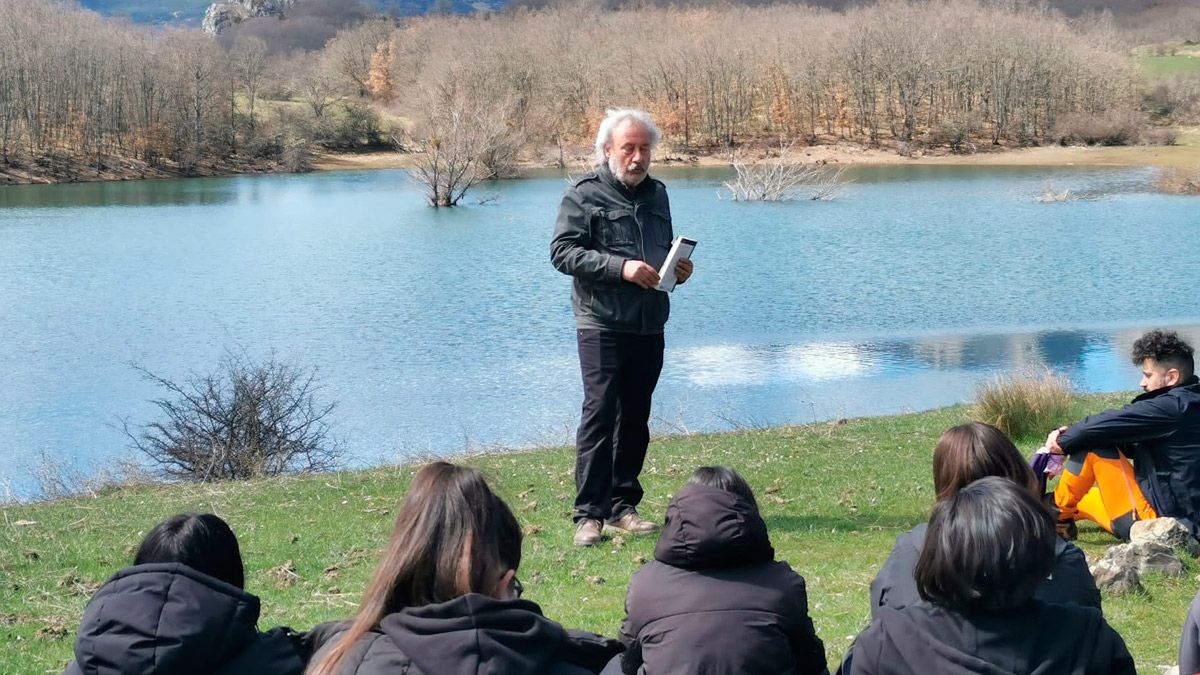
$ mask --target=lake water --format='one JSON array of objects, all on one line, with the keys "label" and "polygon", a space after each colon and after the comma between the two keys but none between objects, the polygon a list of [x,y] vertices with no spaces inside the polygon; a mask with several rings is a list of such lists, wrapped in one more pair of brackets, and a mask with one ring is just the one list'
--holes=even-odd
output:
[{"label": "lake water", "polygon": [[[0,188],[0,463],[8,496],[29,497],[34,487],[27,473],[43,456],[91,471],[130,454],[117,420],[150,421],[157,390],[129,366],[133,363],[174,380],[210,370],[229,347],[317,368],[326,399],[339,401],[331,424],[355,465],[397,461],[411,455],[570,442],[581,398],[567,278],[549,266],[548,241],[565,180],[555,175],[481,186],[457,209],[430,210],[401,172],[375,172]],[[1145,327],[1166,325],[1200,338],[1200,295],[1194,287],[1200,256],[1200,200],[1151,193],[1149,169],[1056,169],[889,167],[855,169],[855,183],[838,201],[746,204],[718,200],[723,171],[662,170],[671,194],[676,232],[698,239],[695,279],[674,293],[664,373],[655,399],[655,427],[661,431],[702,431],[914,410],[970,400],[978,384],[996,373],[1050,366],[1087,391],[1133,390],[1139,375],[1124,354]],[[1046,186],[1101,195],[1095,200],[1039,204]]]}]

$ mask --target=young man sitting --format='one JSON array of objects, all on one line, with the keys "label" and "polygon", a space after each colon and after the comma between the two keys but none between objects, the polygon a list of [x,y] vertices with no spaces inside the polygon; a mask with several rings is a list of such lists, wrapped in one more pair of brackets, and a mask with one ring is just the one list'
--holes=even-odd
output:
[{"label": "young man sitting", "polygon": [[1141,388],[1145,391],[1122,409],[1109,410],[1050,432],[1046,444],[1050,451],[1067,455],[1065,469],[1053,497],[1059,510],[1058,529],[1064,537],[1075,538],[1075,519],[1090,519],[1120,539],[1127,540],[1133,521],[1158,517],[1172,517],[1182,520],[1196,536],[1200,513],[1200,382],[1194,374],[1193,349],[1174,332],[1155,330],[1142,335],[1133,345],[1132,362],[1142,368]]}]

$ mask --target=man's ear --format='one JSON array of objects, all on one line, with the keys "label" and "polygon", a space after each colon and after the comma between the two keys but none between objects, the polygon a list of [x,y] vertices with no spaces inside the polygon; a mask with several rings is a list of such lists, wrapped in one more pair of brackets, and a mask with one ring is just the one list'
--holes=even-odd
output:
[{"label": "man's ear", "polygon": [[1174,386],[1180,383],[1181,379],[1180,371],[1176,368],[1169,368],[1166,373],[1166,386]]}]

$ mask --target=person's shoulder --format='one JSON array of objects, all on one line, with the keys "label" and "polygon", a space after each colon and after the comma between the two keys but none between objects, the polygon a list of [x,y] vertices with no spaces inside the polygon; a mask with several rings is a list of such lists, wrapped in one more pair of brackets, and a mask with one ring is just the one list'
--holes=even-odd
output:
[{"label": "person's shoulder", "polygon": [[592,170],[582,175],[574,177],[570,179],[570,187],[577,189],[592,183],[600,183],[600,177],[598,171]]},{"label": "person's shoulder", "polygon": [[[411,660],[390,637],[381,631],[371,630],[358,638],[355,643],[347,650],[339,667],[339,675],[383,675],[387,673],[399,673],[410,672]],[[339,643],[344,636],[344,631],[334,631],[327,639],[324,647],[313,657],[314,662],[319,660],[327,650]]]}]

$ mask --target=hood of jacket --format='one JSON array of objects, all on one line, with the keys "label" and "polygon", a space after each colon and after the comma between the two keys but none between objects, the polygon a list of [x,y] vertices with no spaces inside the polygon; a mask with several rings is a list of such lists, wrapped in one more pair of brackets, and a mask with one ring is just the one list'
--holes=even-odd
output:
[{"label": "hood of jacket", "polygon": [[170,674],[174,675],[209,674],[258,638],[256,626],[260,611],[259,599],[243,590],[181,564],[141,564],[122,570],[107,581],[90,601],[84,611],[75,644],[76,665],[84,675],[119,673],[126,675]]},{"label": "hood of jacket", "polygon": [[685,569],[704,569],[737,566],[774,560],[774,551],[770,543],[765,523],[755,506],[739,495],[718,488],[702,485],[688,484],[679,490],[668,506],[665,524],[653,554],[657,560],[665,564]]},{"label": "hood of jacket", "polygon": [[380,629],[422,672],[429,673],[471,675],[497,675],[511,673],[547,673],[554,663],[570,655],[563,653],[568,634],[560,625],[544,617],[538,604],[523,600],[500,600],[473,593],[442,603],[404,609],[381,620]]}]

